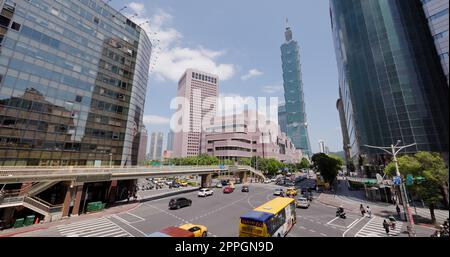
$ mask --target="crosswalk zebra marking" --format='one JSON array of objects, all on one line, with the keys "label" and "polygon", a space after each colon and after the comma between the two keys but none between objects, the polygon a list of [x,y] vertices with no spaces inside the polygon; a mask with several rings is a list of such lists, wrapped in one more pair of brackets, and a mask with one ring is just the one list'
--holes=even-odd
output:
[{"label": "crosswalk zebra marking", "polygon": [[73,223],[66,225],[61,225],[56,228],[62,236],[69,237],[128,237],[132,236],[131,234],[110,220],[106,218],[100,218],[91,220]]},{"label": "crosswalk zebra marking", "polygon": [[401,233],[401,229],[403,224],[401,222],[397,222],[396,227],[394,230],[390,229],[389,234],[390,235],[386,234],[386,232],[383,226],[383,219],[378,217],[373,217],[370,221],[361,228],[355,235],[355,237],[380,237],[397,236]]}]

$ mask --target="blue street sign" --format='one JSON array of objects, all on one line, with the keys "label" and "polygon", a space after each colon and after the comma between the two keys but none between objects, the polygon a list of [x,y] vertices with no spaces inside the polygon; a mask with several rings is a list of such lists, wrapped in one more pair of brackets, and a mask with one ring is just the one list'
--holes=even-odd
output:
[{"label": "blue street sign", "polygon": [[225,165],[221,164],[219,166],[220,169],[225,169]]},{"label": "blue street sign", "polygon": [[396,175],[393,179],[394,184],[396,185],[400,185],[401,183],[401,178],[397,176]]}]

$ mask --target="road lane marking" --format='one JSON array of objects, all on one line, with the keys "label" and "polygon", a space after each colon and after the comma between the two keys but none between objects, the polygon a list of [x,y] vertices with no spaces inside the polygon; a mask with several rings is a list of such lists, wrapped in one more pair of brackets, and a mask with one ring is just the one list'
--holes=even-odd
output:
[{"label": "road lane marking", "polygon": [[355,220],[358,222],[354,223],[356,222],[352,223],[352,225],[343,233],[342,237],[345,237],[345,234],[349,231],[355,226],[357,225],[355,224],[357,224],[362,220],[364,220],[364,217],[360,218],[359,220]]},{"label": "road lane marking", "polygon": [[311,229],[309,231],[313,233],[317,232]]},{"label": "road lane marking", "polygon": [[126,224],[129,224],[130,222],[122,218],[115,214],[111,216],[117,219]]},{"label": "road lane marking", "polygon": [[[137,231],[143,235],[146,236],[146,234],[142,231],[138,229],[130,224],[124,224],[124,225],[129,227]],[[127,233],[131,235],[129,236],[133,236],[133,235],[121,227],[117,224],[116,225],[118,226],[122,229]],[[114,216],[113,218],[115,218]]]},{"label": "road lane marking", "polygon": [[328,237],[328,235],[323,233],[319,233],[323,236]]},{"label": "road lane marking", "polygon": [[367,227],[371,221],[375,219],[375,217],[374,217],[370,220],[369,221],[369,222],[364,225],[355,235],[356,238],[356,236],[359,232],[363,231],[363,229]]},{"label": "road lane marking", "polygon": [[[145,219],[141,217],[136,215],[129,212],[126,212],[126,213],[139,219],[142,221],[145,221]],[[130,223],[132,223],[131,221]]]},{"label": "road lane marking", "polygon": [[331,223],[340,217],[337,217],[333,219],[327,223],[325,224],[330,225],[332,225],[329,223]]}]

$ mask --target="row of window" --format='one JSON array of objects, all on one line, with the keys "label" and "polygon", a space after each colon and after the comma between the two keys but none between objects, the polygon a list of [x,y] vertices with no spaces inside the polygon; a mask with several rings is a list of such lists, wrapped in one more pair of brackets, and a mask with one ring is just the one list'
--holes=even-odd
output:
[{"label": "row of window", "polygon": [[201,74],[194,72],[192,72],[192,78],[199,80],[216,84],[217,83],[217,79],[206,75]]}]

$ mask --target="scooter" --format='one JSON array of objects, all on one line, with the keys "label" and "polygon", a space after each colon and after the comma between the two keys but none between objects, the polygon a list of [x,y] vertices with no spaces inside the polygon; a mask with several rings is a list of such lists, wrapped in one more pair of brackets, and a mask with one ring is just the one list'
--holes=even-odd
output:
[{"label": "scooter", "polygon": [[346,219],[346,213],[344,212],[336,211],[336,217],[339,217],[343,219]]}]

